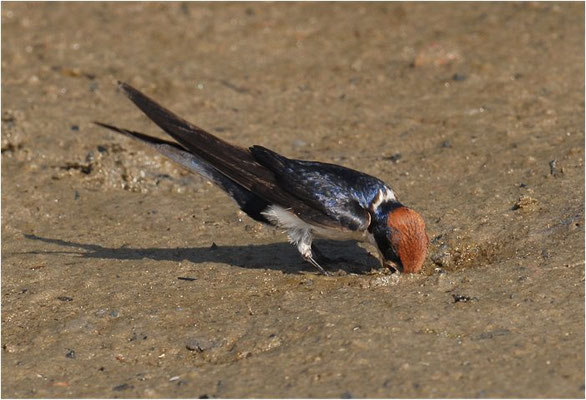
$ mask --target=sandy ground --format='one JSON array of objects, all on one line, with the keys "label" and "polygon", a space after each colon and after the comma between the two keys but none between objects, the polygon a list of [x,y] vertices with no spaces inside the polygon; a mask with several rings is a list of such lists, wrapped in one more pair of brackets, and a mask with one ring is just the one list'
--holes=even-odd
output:
[{"label": "sandy ground", "polygon": [[[584,5],[580,3],[337,4],[283,3],[194,4],[2,3],[2,396],[16,397],[584,397]],[[346,259],[327,266],[334,276],[322,277],[302,261],[281,232],[261,225],[241,214],[221,191],[137,143],[94,126],[90,121],[99,120],[165,137],[115,89],[117,79],[131,83],[187,119],[239,145],[262,144],[291,157],[338,163],[381,177],[397,191],[402,201],[425,216],[432,243],[422,275],[397,277],[379,269],[371,248],[347,242],[322,242],[323,252]]]}]

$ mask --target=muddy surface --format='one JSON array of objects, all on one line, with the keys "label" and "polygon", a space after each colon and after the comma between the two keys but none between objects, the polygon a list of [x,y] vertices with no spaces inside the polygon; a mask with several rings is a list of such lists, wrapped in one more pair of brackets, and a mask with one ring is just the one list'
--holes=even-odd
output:
[{"label": "muddy surface", "polygon": [[[10,397],[584,397],[584,12],[582,3],[432,4],[148,4],[2,3],[2,395]],[[324,253],[343,258],[327,266],[334,276],[322,277],[302,261],[281,232],[261,225],[241,214],[220,190],[137,143],[94,126],[94,119],[165,137],[115,89],[117,79],[131,83],[187,119],[236,144],[261,144],[292,157],[338,163],[376,175],[392,185],[402,201],[424,215],[432,242],[422,275],[396,276],[378,268],[373,249],[350,242],[321,242]]]}]

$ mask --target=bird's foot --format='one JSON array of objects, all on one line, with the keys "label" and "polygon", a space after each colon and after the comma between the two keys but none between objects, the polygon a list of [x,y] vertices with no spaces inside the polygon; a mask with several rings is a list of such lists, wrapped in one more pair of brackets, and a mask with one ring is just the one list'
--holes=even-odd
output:
[{"label": "bird's foot", "polygon": [[304,256],[303,258],[310,263],[321,273],[326,276],[331,276],[331,274],[324,269],[320,264],[315,261],[311,255],[306,255],[308,256]]}]

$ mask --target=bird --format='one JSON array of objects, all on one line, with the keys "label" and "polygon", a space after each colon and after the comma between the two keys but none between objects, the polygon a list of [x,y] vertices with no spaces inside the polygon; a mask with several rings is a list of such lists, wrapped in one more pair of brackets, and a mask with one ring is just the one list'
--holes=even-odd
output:
[{"label": "bird", "polygon": [[167,141],[135,131],[96,121],[96,125],[142,142],[185,168],[202,176],[219,187],[233,199],[242,211],[254,220],[283,229],[287,232],[290,243],[296,246],[303,259],[313,265],[321,274],[330,275],[315,258],[324,258],[312,241],[316,237],[338,240],[353,240],[370,243],[376,247],[381,265],[393,272],[406,273],[419,273],[426,258],[429,242],[423,217],[415,211],[402,204],[392,188],[376,177],[336,164],[288,158],[260,145],[245,148],[231,144],[176,115],[127,83],[118,82],[119,90],[152,121],[176,141]]}]

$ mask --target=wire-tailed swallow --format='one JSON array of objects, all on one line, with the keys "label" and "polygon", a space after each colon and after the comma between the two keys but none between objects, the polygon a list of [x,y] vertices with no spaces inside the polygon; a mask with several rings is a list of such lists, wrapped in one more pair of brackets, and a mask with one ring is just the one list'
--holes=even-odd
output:
[{"label": "wire-tailed swallow", "polygon": [[416,212],[401,204],[393,190],[382,181],[372,176],[342,166],[326,163],[290,159],[259,145],[243,148],[230,144],[177,116],[129,85],[121,82],[118,87],[150,119],[179,143],[170,142],[133,131],[98,122],[100,126],[136,139],[150,146],[191,171],[196,172],[217,185],[236,201],[241,210],[255,220],[286,229],[291,243],[295,245],[303,258],[314,266],[323,274],[327,274],[314,258],[315,249],[312,243],[314,236],[340,240],[349,239],[368,241],[377,247],[382,265],[408,274],[420,271],[427,253],[428,239],[423,218]]}]

